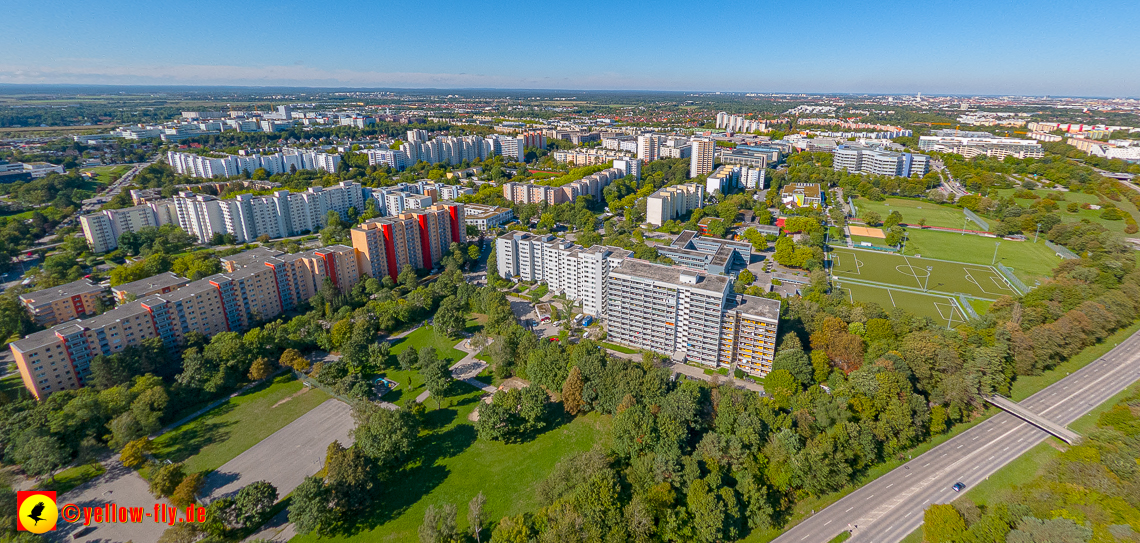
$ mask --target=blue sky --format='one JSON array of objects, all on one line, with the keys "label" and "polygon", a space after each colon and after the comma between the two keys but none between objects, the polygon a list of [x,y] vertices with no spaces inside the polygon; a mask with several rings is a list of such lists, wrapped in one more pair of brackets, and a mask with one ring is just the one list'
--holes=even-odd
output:
[{"label": "blue sky", "polygon": [[4,32],[0,33],[0,83],[267,85],[385,87],[688,90],[703,91],[1030,94],[1140,97],[1140,10],[1135,1],[969,0],[875,2],[802,0],[735,2],[636,2],[584,0],[576,2],[461,2],[346,0],[336,2],[244,1],[149,2],[46,0],[28,2],[4,1]]}]

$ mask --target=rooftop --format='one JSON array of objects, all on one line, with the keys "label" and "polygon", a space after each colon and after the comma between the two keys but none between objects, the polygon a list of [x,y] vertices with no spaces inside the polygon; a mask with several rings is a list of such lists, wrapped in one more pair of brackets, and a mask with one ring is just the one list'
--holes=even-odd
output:
[{"label": "rooftop", "polygon": [[734,298],[730,297],[726,308],[774,322],[778,320],[781,302],[776,300],[745,295],[739,295]]},{"label": "rooftop", "polygon": [[41,305],[83,294],[102,292],[104,288],[99,286],[91,281],[86,279],[81,279],[77,281],[25,294],[19,296],[20,300],[26,303],[34,305]]},{"label": "rooftop", "polygon": [[167,272],[150,277],[111,288],[113,293],[119,293],[133,294],[137,296],[168,288],[177,288],[190,284],[189,280],[172,272]]},{"label": "rooftop", "polygon": [[631,258],[627,258],[610,274],[618,274],[670,284],[682,288],[707,291],[718,295],[724,293],[730,281],[728,277],[677,266],[667,266]]},{"label": "rooftop", "polygon": [[234,269],[264,262],[268,258],[280,256],[285,253],[267,247],[259,247],[253,249],[219,259],[226,264],[231,264]]}]

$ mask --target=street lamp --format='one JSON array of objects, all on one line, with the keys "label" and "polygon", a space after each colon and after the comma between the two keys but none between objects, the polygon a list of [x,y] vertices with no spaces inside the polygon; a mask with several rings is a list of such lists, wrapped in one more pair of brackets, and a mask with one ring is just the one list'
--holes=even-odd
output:
[{"label": "street lamp", "polygon": [[1000,241],[996,241],[998,242],[995,242],[995,250],[993,258],[991,265],[992,266],[996,264],[996,258],[998,247],[999,245],[1000,247]]},{"label": "street lamp", "polygon": [[1041,225],[1040,223],[1037,223],[1036,228],[1037,226],[1037,229],[1035,233],[1034,243],[1037,243],[1039,233]]}]

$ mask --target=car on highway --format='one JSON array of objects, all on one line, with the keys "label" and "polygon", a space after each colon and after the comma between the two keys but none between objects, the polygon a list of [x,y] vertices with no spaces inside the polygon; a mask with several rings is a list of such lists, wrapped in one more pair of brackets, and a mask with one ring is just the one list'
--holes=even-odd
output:
[{"label": "car on highway", "polygon": [[963,490],[965,487],[964,483],[960,482],[956,482],[952,487],[952,488],[955,492],[959,492]]}]

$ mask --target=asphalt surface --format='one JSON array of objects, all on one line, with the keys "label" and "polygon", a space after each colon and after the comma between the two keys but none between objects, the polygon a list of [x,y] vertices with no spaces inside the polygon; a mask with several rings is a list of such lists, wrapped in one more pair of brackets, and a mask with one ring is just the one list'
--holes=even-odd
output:
[{"label": "asphalt surface", "polygon": [[[827,542],[842,531],[854,528],[850,543],[897,543],[922,525],[923,511],[931,504],[948,503],[961,495],[950,488],[957,482],[962,482],[969,489],[1050,436],[1045,432],[1003,411],[846,496],[837,502],[790,529],[774,541],[780,543]],[[1140,332],[1131,336],[1103,357],[1021,402],[1023,406],[1059,424],[1070,424],[1140,379]]]}]

